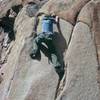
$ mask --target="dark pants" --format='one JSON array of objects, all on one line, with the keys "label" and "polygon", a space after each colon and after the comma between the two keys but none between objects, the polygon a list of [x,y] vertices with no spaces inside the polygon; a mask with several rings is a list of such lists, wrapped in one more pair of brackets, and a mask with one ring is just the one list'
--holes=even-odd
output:
[{"label": "dark pants", "polygon": [[44,33],[39,33],[41,34],[37,35],[38,36],[34,38],[33,41],[33,49],[32,53],[35,54],[37,53],[39,49],[39,45],[41,45],[41,43],[45,43],[47,45],[49,53],[50,53],[50,58],[52,59],[50,59],[54,67],[61,67],[61,65],[58,59],[54,45],[52,39],[53,41],[53,35]]},{"label": "dark pants", "polygon": [[53,43],[53,38],[54,36],[50,34],[42,33],[40,33],[40,34],[36,36],[33,40],[33,49],[32,54],[36,54],[34,55],[38,54],[39,49],[39,45],[40,47],[41,43],[45,43],[47,45],[50,56],[50,60],[55,68],[55,69],[59,76],[60,81],[61,80],[64,74],[64,70],[62,65],[61,67],[61,64],[58,59],[56,49],[55,51],[55,47]]}]

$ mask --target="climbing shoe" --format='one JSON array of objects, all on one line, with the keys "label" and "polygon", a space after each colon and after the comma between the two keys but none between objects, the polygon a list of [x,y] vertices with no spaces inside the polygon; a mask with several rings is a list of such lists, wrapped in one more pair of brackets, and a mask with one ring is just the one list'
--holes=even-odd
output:
[{"label": "climbing shoe", "polygon": [[33,60],[34,59],[38,56],[36,54],[32,53],[31,52],[30,56]]},{"label": "climbing shoe", "polygon": [[34,50],[30,53],[30,57],[33,59],[38,59],[38,58],[40,55],[40,49],[36,50],[38,51]]},{"label": "climbing shoe", "polygon": [[59,80],[63,80],[62,79],[64,75],[64,69],[62,69],[59,67],[54,69],[56,70],[56,71],[59,77]]}]

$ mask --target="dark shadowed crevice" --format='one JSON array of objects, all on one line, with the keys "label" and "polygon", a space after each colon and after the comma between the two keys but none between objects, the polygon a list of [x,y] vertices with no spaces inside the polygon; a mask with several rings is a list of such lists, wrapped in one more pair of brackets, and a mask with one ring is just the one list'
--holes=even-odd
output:
[{"label": "dark shadowed crevice", "polygon": [[15,41],[15,36],[14,27],[14,23],[17,15],[22,8],[22,5],[16,5],[14,6],[13,6],[9,9],[4,17],[0,18],[0,29],[2,29],[2,31],[0,31],[0,37],[2,37],[2,39],[0,39],[0,66],[4,66],[2,65],[4,64],[7,62],[7,58],[11,50],[11,47],[12,41]]},{"label": "dark shadowed crevice", "polygon": [[[22,7],[22,5],[18,5],[14,6],[9,9],[4,17],[0,18],[0,28],[1,26],[4,30],[5,34],[8,33],[8,35],[11,41],[14,40],[15,40],[15,36],[13,28],[14,28],[14,22],[17,15],[21,9]],[[12,17],[12,15],[13,15],[13,16]]]},{"label": "dark shadowed crevice", "polygon": [[[6,14],[2,19],[1,17],[0,26],[1,27],[4,29],[5,34],[8,34],[8,37],[10,41],[9,45],[10,44],[5,53],[6,53],[4,57],[4,62],[3,60],[2,64],[6,63],[5,60],[7,61],[8,56],[11,52],[13,46],[13,42],[11,42],[15,40],[14,24],[15,20],[15,18],[16,18],[18,13],[19,13],[22,8],[22,5],[14,5],[16,6],[12,6],[7,12]],[[16,69],[17,68],[15,68],[13,76],[12,75],[11,79],[9,79],[8,89],[7,87],[6,92],[5,96],[6,95],[7,96],[10,90],[12,81],[14,77]],[[15,14],[14,18],[13,16],[12,18],[11,14]]]},{"label": "dark shadowed crevice", "polygon": [[54,100],[56,100],[57,96],[58,96],[58,92],[60,84],[60,80],[59,79],[58,84],[56,90],[55,96]]}]

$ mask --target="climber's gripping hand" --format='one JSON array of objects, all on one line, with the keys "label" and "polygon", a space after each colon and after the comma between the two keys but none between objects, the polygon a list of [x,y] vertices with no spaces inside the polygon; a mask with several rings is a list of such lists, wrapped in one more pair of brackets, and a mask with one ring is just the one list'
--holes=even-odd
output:
[{"label": "climber's gripping hand", "polygon": [[35,31],[32,32],[34,39],[37,35],[37,32]]},{"label": "climber's gripping hand", "polygon": [[35,38],[37,36],[37,32],[35,31],[33,31],[30,36],[30,37]]}]

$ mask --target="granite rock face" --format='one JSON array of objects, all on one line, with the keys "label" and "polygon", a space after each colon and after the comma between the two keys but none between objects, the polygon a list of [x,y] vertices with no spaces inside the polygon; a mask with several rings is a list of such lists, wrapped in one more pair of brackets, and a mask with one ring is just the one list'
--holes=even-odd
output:
[{"label": "granite rock face", "polygon": [[[99,80],[100,76],[98,72],[99,60],[99,49],[100,45],[99,40],[100,28],[100,0],[50,0],[46,3],[45,4],[43,3],[47,0],[43,0],[43,1],[40,5],[43,7],[39,9],[39,12],[52,13],[56,13],[60,18],[59,26],[58,28],[55,24],[54,27],[54,31],[56,35],[54,42],[56,48],[60,58],[60,62],[64,63],[65,74],[62,80],[60,82],[58,76],[48,59],[48,55],[41,51],[41,55],[38,60],[35,60],[31,59],[29,55],[32,49],[32,37],[31,35],[33,27],[34,17],[30,17],[26,15],[26,4],[23,8],[19,13],[15,21],[14,29],[16,32],[16,39],[11,44],[11,49],[8,56],[7,63],[4,64],[0,70],[0,100],[99,100],[100,98],[100,93]],[[4,16],[8,8],[21,2],[22,1],[8,0],[4,0],[9,3],[8,4],[4,11],[0,10],[1,14],[0,13],[0,17]],[[40,0],[34,0],[39,4]],[[38,27],[38,31],[39,33],[39,29]],[[43,6],[41,5],[44,4]]]},{"label": "granite rock face", "polygon": [[67,100],[65,99],[72,100],[99,100],[98,94],[99,96],[99,90],[97,80],[96,81],[97,75],[97,67],[98,65],[96,57],[96,50],[94,45],[93,38],[91,38],[91,34],[92,34],[88,26],[88,25],[85,24],[81,22],[77,23],[73,31],[72,39],[69,46],[66,56],[67,64],[67,72],[66,83],[63,91],[60,98],[56,100]]}]

